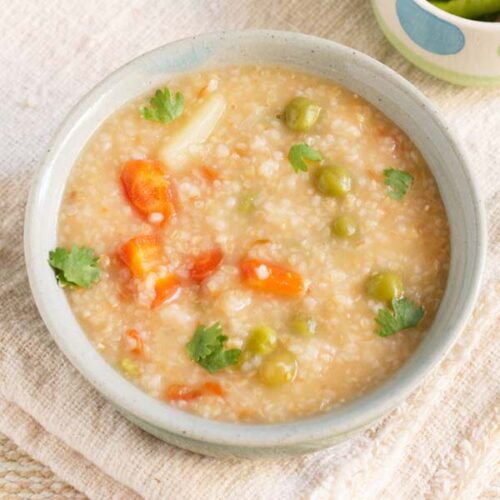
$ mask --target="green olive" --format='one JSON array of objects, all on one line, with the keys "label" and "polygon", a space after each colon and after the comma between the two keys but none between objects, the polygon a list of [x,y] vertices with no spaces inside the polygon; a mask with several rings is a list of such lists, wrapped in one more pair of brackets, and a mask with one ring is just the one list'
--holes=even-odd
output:
[{"label": "green olive", "polygon": [[316,173],[315,182],[317,189],[325,195],[333,197],[342,197],[349,193],[352,189],[352,177],[349,171],[343,167],[335,166],[326,166],[318,169]]},{"label": "green olive", "polygon": [[295,379],[297,372],[297,361],[295,356],[291,352],[284,350],[280,350],[272,353],[263,359],[258,371],[258,379],[264,384],[268,386],[274,387],[289,383]]},{"label": "green olive", "polygon": [[342,215],[333,220],[331,226],[331,230],[333,234],[340,238],[350,238],[354,236],[358,233],[358,226],[357,222],[355,218],[349,215]]},{"label": "green olive", "polygon": [[378,301],[389,302],[402,296],[404,289],[401,277],[399,275],[392,272],[383,272],[374,274],[368,278],[365,284],[365,289],[368,296]]},{"label": "green olive", "polygon": [[273,329],[266,326],[259,326],[252,329],[248,338],[246,345],[246,349],[254,354],[264,355],[268,354],[274,350],[278,341],[278,333]]},{"label": "green olive", "polygon": [[316,328],[316,322],[309,316],[305,314],[300,313],[295,315],[291,318],[291,328],[294,333],[299,336],[304,337],[309,337],[315,334]]},{"label": "green olive", "polygon": [[322,108],[306,97],[296,97],[289,102],[285,108],[284,115],[284,120],[287,127],[293,131],[302,132],[306,132],[316,123]]}]

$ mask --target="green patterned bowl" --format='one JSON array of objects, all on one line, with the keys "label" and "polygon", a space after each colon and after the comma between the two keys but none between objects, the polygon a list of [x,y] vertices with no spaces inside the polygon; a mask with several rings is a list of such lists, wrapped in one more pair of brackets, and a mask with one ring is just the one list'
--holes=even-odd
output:
[{"label": "green patterned bowl", "polygon": [[426,0],[372,0],[372,5],[377,21],[388,40],[404,57],[423,70],[443,80],[459,85],[500,86],[500,22],[484,22],[466,19],[452,15],[434,6]]}]

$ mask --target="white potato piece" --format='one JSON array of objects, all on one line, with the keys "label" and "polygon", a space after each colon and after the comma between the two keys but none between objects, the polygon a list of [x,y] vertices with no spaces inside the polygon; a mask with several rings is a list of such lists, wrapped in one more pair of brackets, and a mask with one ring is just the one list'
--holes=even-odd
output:
[{"label": "white potato piece", "polygon": [[226,107],[226,100],[220,93],[213,93],[197,105],[190,118],[177,130],[175,134],[166,139],[160,151],[160,158],[168,167],[170,171],[175,171],[184,168],[180,156],[187,153],[190,145],[204,143],[212,133],[223,114]]}]

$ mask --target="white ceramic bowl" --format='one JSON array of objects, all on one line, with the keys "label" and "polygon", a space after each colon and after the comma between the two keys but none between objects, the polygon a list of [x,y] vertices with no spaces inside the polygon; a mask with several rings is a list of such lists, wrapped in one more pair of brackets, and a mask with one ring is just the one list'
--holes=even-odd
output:
[{"label": "white ceramic bowl", "polygon": [[450,14],[436,7],[426,0],[372,0],[373,9],[378,23],[389,41],[404,57],[423,70],[441,79],[461,85],[500,86],[500,22],[485,22],[467,19]]},{"label": "white ceramic bowl", "polygon": [[[32,292],[40,312],[55,341],[73,364],[92,384],[128,418],[147,431],[173,444],[206,454],[252,457],[303,453],[334,444],[360,430],[392,409],[414,389],[446,353],[460,332],[471,310],[478,291],[485,250],[485,226],[480,201],[462,152],[436,111],[427,99],[409,83],[387,67],[356,51],[326,40],[295,33],[266,31],[242,31],[208,34],[172,43],[141,56],[112,74],[97,86],[73,109],[56,135],[45,160],[35,177],[26,212],[25,235],[25,255]],[[167,80],[169,75],[221,65],[250,63],[287,65],[330,78],[362,96],[380,109],[409,135],[423,154],[435,176],[447,211],[451,232],[452,255],[448,285],[435,321],[415,354],[390,380],[372,392],[347,405],[307,419],[279,424],[250,425],[212,421],[183,412],[149,396],[127,381],[95,351],[73,315],[63,290],[57,286],[53,272],[47,262],[48,252],[56,246],[58,214],[67,178],[77,156],[104,119],[129,100],[148,91],[158,82]]]}]

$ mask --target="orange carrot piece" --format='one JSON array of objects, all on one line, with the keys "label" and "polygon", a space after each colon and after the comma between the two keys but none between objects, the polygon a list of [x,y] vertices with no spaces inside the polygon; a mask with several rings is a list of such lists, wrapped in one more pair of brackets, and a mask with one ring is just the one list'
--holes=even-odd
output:
[{"label": "orange carrot piece", "polygon": [[254,417],[256,413],[255,410],[245,408],[241,410],[238,415],[239,415],[240,420],[249,420],[253,417]]},{"label": "orange carrot piece", "polygon": [[144,279],[148,273],[152,271],[158,266],[162,264],[165,260],[160,242],[155,236],[147,235],[142,235],[132,238],[121,246],[118,251],[118,256],[136,278]]},{"label": "orange carrot piece", "polygon": [[178,400],[189,401],[195,399],[201,396],[201,391],[189,387],[184,385],[178,384],[171,384],[167,389],[166,394],[166,398],[171,401],[180,401]]},{"label": "orange carrot piece", "polygon": [[201,390],[205,393],[203,394],[209,394],[218,396],[222,396],[224,395],[224,391],[221,385],[217,382],[216,382],[210,381],[212,382],[206,382],[201,386]]},{"label": "orange carrot piece", "polygon": [[271,240],[269,239],[258,239],[253,242],[253,245],[258,245],[271,243]]},{"label": "orange carrot piece", "polygon": [[190,278],[195,282],[200,283],[216,271],[220,265],[223,259],[223,251],[217,247],[194,257],[189,270]]},{"label": "orange carrot piece", "polygon": [[[121,174],[121,181],[127,197],[137,211],[151,222],[164,224],[169,221],[175,212],[175,199],[172,182],[166,175],[163,165],[159,161],[153,160],[130,160],[123,166]],[[155,219],[149,217],[158,214]]]},{"label": "orange carrot piece", "polygon": [[217,171],[211,167],[209,166],[203,165],[200,170],[203,175],[205,179],[211,183],[216,180],[219,179],[219,175]]},{"label": "orange carrot piece", "polygon": [[200,397],[209,395],[220,396],[224,396],[224,390],[218,382],[205,382],[205,383],[195,388],[180,384],[173,384],[168,387],[166,393],[166,398],[171,401],[190,401]]},{"label": "orange carrot piece", "polygon": [[168,274],[167,276],[157,279],[155,285],[155,297],[151,305],[151,308],[156,308],[176,298],[180,291],[181,285],[179,278],[174,274]]},{"label": "orange carrot piece", "polygon": [[126,343],[127,348],[131,353],[138,354],[142,354],[144,349],[144,343],[142,338],[136,329],[129,329],[125,334],[124,338]]},{"label": "orange carrot piece", "polygon": [[200,89],[197,94],[197,97],[200,98],[205,97],[208,92],[208,84],[207,84],[200,88]]},{"label": "orange carrot piece", "polygon": [[300,294],[304,289],[303,278],[297,273],[273,263],[256,259],[248,259],[240,262],[240,271],[243,282],[248,286],[254,289],[271,293],[282,296],[294,296]]}]

